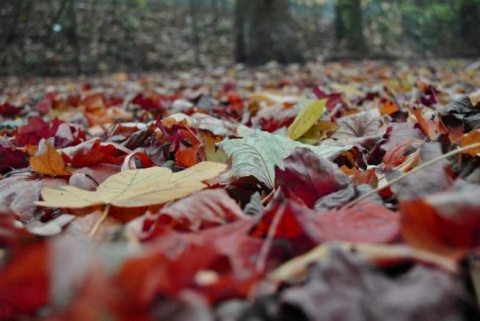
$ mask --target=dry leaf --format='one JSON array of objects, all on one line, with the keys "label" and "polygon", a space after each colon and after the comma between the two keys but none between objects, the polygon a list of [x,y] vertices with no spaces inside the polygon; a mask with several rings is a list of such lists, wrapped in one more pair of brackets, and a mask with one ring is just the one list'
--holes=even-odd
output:
[{"label": "dry leaf", "polygon": [[298,102],[299,113],[293,122],[288,128],[286,133],[287,137],[291,138],[292,140],[296,140],[304,135],[314,125],[324,112],[326,104],[327,99],[317,100],[311,100],[305,99]]},{"label": "dry leaf", "polygon": [[[465,135],[461,138],[459,143],[461,147],[465,147],[470,145],[479,143],[480,141],[480,130],[474,130]],[[466,151],[464,152],[472,156],[479,156],[480,154],[480,147],[476,147],[478,148],[473,148]]]},{"label": "dry leaf", "polygon": [[203,162],[180,172],[172,173],[170,169],[161,167],[125,171],[111,176],[101,184],[95,192],[86,191],[72,186],[64,186],[42,189],[41,194],[44,200],[35,203],[38,205],[50,207],[71,208],[80,208],[103,204],[121,207],[139,207],[165,203],[169,201],[184,197],[194,192],[202,189],[206,186],[202,181],[213,178],[226,169],[226,165],[210,162]]},{"label": "dry leaf", "polygon": [[46,140],[42,139],[39,143],[39,147],[37,152],[34,156],[30,158],[30,165],[35,172],[46,175],[59,176],[64,176],[71,175],[71,172],[67,171],[65,167],[65,164],[60,154],[56,149],[53,144],[51,139]]}]

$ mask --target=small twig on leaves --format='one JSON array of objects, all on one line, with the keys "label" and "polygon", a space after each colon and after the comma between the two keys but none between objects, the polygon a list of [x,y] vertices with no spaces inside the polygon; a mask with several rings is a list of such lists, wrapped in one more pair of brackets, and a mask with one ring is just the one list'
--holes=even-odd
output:
[{"label": "small twig on leaves", "polygon": [[262,199],[261,202],[264,205],[266,205],[271,198],[272,198],[276,191],[275,187],[271,192]]},{"label": "small twig on leaves", "polygon": [[100,218],[95,224],[92,228],[89,234],[89,239],[93,239],[93,238],[97,232],[103,222],[104,222],[108,215],[110,207],[110,204],[107,204],[105,207],[101,217]]},{"label": "small twig on leaves", "polygon": [[404,174],[393,179],[386,184],[382,186],[372,190],[364,194],[343,206],[341,208],[349,208],[362,201],[377,193],[383,189],[389,187],[405,178],[422,170],[427,167],[432,165],[439,161],[440,161],[449,157],[466,151],[471,149],[480,147],[480,143],[474,143],[476,144],[471,144],[455,150],[449,152],[433,159],[424,163]]}]

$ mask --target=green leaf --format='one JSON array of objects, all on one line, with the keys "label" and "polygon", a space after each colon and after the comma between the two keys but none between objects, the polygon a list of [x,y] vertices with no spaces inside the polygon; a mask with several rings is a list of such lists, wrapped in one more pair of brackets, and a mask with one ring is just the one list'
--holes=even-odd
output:
[{"label": "green leaf", "polygon": [[299,113],[292,124],[288,127],[287,132],[287,136],[293,140],[296,140],[303,136],[317,121],[324,113],[326,103],[327,99],[317,100],[302,99],[298,103]]},{"label": "green leaf", "polygon": [[227,140],[219,143],[219,147],[226,153],[231,163],[231,170],[221,176],[223,179],[234,180],[244,177],[253,176],[268,188],[273,188],[275,180],[275,166],[284,169],[283,160],[296,148],[306,148],[311,150],[319,156],[326,158],[334,157],[343,151],[350,149],[352,145],[338,146],[313,146],[294,141],[286,137],[272,134],[257,130],[241,139]]}]

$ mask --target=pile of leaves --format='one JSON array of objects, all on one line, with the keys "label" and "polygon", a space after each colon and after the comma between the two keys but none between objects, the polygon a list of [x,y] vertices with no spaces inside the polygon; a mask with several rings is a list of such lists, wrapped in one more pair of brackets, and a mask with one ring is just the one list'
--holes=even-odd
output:
[{"label": "pile of leaves", "polygon": [[479,319],[476,291],[480,285],[478,255],[480,228],[480,92],[480,79],[473,65],[457,68],[449,64],[427,67],[365,63],[310,64],[301,69],[272,65],[253,70],[236,69],[140,76],[120,74],[111,77],[76,80],[40,80],[9,85],[1,95],[0,188],[0,319],[81,320],[473,320]]}]

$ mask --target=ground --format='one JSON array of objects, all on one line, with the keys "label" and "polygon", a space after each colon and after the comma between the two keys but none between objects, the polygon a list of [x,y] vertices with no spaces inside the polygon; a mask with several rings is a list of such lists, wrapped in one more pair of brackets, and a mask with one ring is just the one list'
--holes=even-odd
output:
[{"label": "ground", "polygon": [[480,151],[480,64],[474,61],[441,60],[419,63],[370,61],[326,63],[314,62],[301,66],[282,67],[273,63],[253,70],[238,66],[164,73],[124,74],[70,78],[5,78],[1,79],[0,196],[0,319],[89,320],[103,319],[282,320],[345,320],[476,320],[478,316],[476,289],[479,284],[478,263],[475,258],[479,243],[480,217],[478,155]]}]

